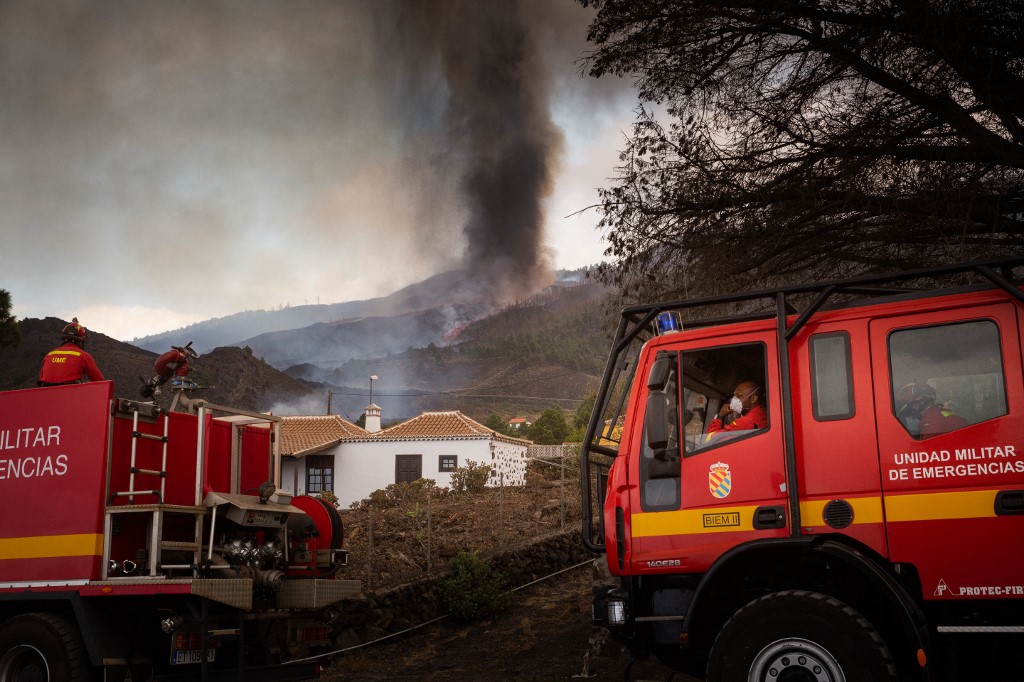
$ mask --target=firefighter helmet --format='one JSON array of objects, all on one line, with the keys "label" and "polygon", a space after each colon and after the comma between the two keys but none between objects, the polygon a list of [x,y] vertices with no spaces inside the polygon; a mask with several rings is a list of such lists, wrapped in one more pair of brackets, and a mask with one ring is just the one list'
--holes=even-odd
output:
[{"label": "firefighter helmet", "polygon": [[898,393],[897,398],[900,402],[905,403],[918,402],[924,400],[934,401],[936,397],[936,392],[934,388],[926,382],[913,382],[902,387]]},{"label": "firefighter helmet", "polygon": [[86,329],[78,323],[77,316],[72,321],[72,322],[64,327],[61,333],[61,339],[66,342],[71,342],[83,347],[85,346],[87,335]]},{"label": "firefighter helmet", "polygon": [[916,415],[921,413],[936,401],[936,390],[926,382],[915,382],[904,385],[899,391],[896,397],[899,405],[896,415],[900,419],[906,415]]}]

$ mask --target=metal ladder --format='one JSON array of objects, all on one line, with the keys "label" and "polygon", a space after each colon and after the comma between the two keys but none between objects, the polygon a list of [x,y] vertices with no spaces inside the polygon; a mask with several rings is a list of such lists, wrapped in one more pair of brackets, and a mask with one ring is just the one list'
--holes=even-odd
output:
[{"label": "metal ladder", "polygon": [[[164,505],[167,472],[169,417],[164,413],[163,435],[143,433],[139,429],[139,411],[133,411],[132,436],[128,490],[111,493],[105,512],[105,537],[112,537],[114,515],[150,513],[147,523],[147,561],[145,575],[149,577],[166,577],[165,571],[176,570],[191,570],[194,578],[202,559],[202,540],[203,520],[208,510],[203,506]],[[164,540],[164,521],[167,514],[176,515],[184,514],[194,516],[194,530],[193,537],[190,541]],[[137,446],[140,439],[162,442],[160,470],[140,468],[137,463]],[[187,564],[165,564],[162,560],[164,551],[187,551],[192,553],[192,562]],[[136,475],[143,476],[159,476],[160,488],[136,488]],[[104,579],[110,579],[110,544],[105,542],[102,571]],[[157,497],[156,504],[135,504],[135,496],[152,495]],[[127,497],[128,505],[113,505],[114,499]]]}]

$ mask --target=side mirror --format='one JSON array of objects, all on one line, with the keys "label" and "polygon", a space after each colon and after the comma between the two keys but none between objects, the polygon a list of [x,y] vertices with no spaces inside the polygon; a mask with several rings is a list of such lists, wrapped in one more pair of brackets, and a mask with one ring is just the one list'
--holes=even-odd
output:
[{"label": "side mirror", "polygon": [[670,355],[659,353],[650,370],[647,383],[648,390],[652,392],[663,392],[674,367],[674,360]]},{"label": "side mirror", "polygon": [[668,444],[668,429],[667,416],[668,400],[663,390],[652,391],[648,394],[644,421],[647,445],[657,455],[664,452]]}]

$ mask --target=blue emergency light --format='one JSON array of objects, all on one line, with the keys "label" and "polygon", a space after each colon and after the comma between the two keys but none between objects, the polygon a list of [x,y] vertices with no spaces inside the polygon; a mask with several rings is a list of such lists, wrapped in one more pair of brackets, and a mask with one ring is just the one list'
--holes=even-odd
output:
[{"label": "blue emergency light", "polygon": [[680,314],[675,311],[660,312],[656,318],[656,326],[658,335],[662,335],[682,331],[683,328]]}]

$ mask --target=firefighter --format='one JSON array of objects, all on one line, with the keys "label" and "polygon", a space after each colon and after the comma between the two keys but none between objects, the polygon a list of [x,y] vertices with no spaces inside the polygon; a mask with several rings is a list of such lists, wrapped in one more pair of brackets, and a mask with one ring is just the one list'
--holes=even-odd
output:
[{"label": "firefighter", "polygon": [[140,388],[140,393],[147,401],[158,394],[161,387],[174,376],[179,377],[187,377],[191,371],[189,359],[195,359],[199,357],[198,353],[191,348],[191,341],[184,347],[173,346],[171,350],[158,357],[154,365],[155,375],[143,384]]},{"label": "firefighter", "polygon": [[897,416],[912,435],[920,437],[934,436],[967,426],[968,421],[937,401],[935,389],[927,382],[913,382],[902,387],[897,395],[897,400],[901,405],[897,412]]},{"label": "firefighter", "polygon": [[[761,387],[754,381],[743,381],[735,387],[732,398],[729,403],[724,404],[717,416],[711,421],[704,443],[709,443],[720,434],[731,432],[756,430],[768,427],[767,413],[762,403],[762,396]],[[725,421],[730,413],[736,413],[736,417],[730,421]]]},{"label": "firefighter", "polygon": [[61,334],[62,345],[48,353],[44,359],[36,386],[53,386],[84,382],[87,378],[91,381],[103,381],[104,377],[93,358],[85,349],[87,330],[78,322],[77,318],[73,318],[72,322],[64,327]]}]

